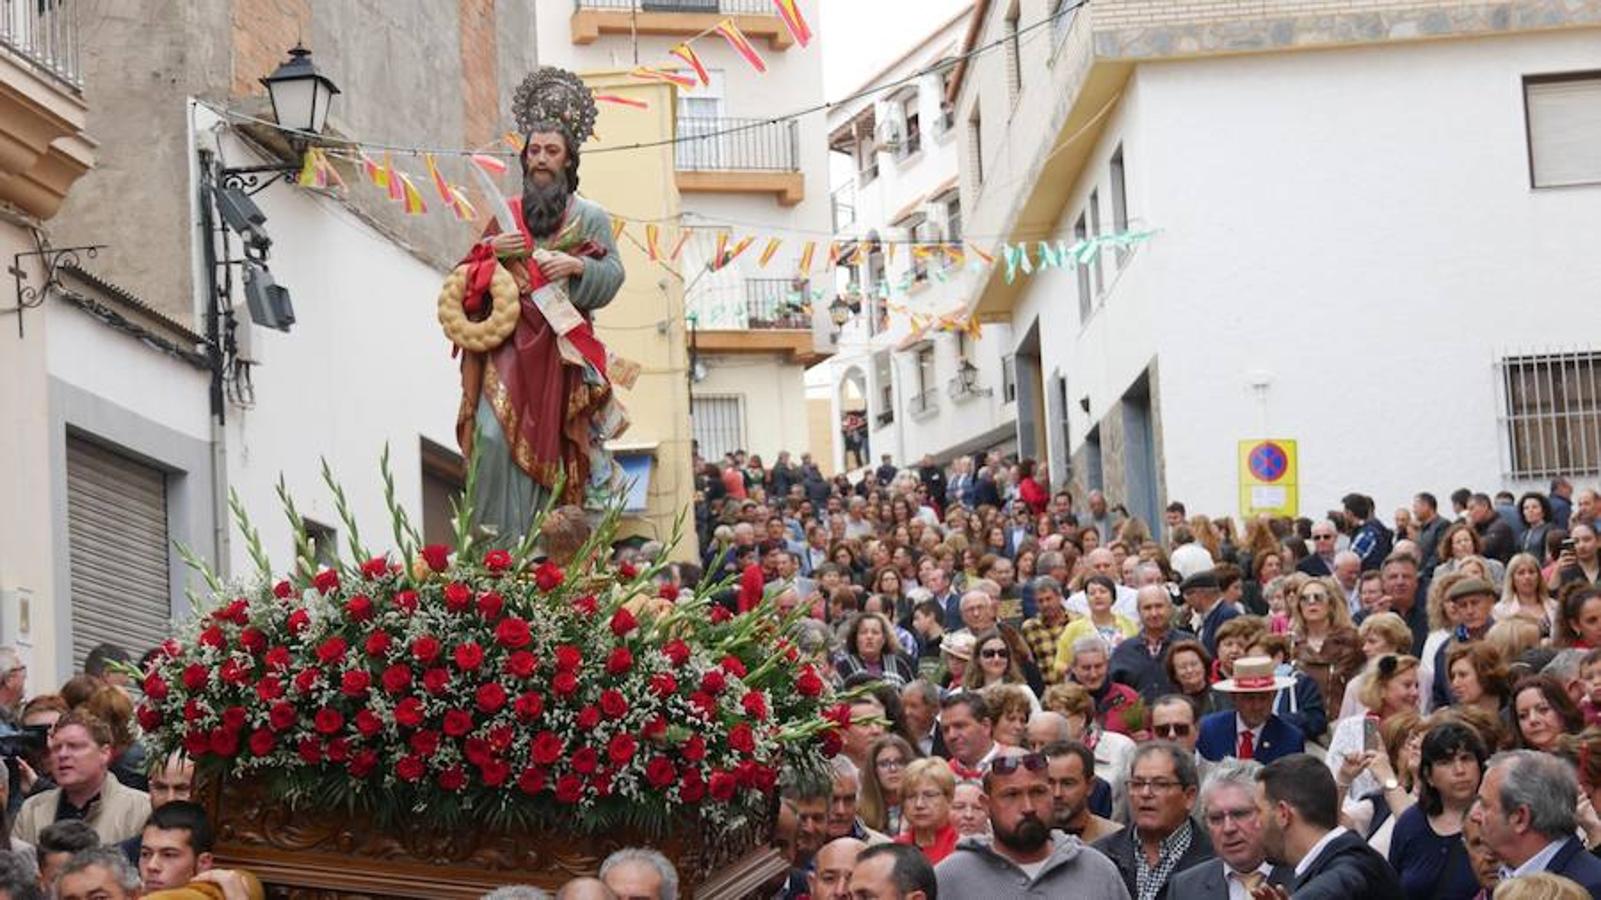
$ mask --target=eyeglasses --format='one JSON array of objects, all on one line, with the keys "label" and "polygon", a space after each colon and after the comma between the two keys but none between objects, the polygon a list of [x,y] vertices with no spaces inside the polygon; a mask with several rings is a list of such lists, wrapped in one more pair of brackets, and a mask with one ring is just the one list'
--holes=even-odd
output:
[{"label": "eyeglasses", "polygon": [[909,804],[915,801],[923,803],[934,803],[947,798],[943,791],[929,789],[915,792],[905,796],[905,802]]},{"label": "eyeglasses", "polygon": [[1046,755],[1039,753],[1028,753],[1019,755],[999,756],[991,760],[989,768],[992,773],[1002,776],[1008,776],[1023,768],[1031,772],[1038,772],[1045,771],[1048,767],[1048,761]]},{"label": "eyeglasses", "polygon": [[877,769],[883,769],[893,771],[902,769],[905,765],[904,759],[885,757],[877,760],[876,765]]},{"label": "eyeglasses", "polygon": [[1232,821],[1237,824],[1243,824],[1255,820],[1258,815],[1257,809],[1242,809],[1238,810],[1220,810],[1208,813],[1205,818],[1210,826],[1223,826],[1227,821]]},{"label": "eyeglasses", "polygon": [[1009,650],[1005,648],[990,648],[981,651],[981,658],[988,659],[1005,659],[1009,658]]},{"label": "eyeglasses", "polygon": [[1313,539],[1318,541],[1329,540],[1334,540],[1336,535],[1330,534],[1313,534]]},{"label": "eyeglasses", "polygon": [[1153,731],[1157,736],[1167,738],[1187,736],[1191,733],[1192,729],[1191,725],[1184,723],[1171,723],[1153,726]]},{"label": "eyeglasses", "polygon": [[1131,793],[1152,793],[1167,792],[1179,786],[1179,782],[1172,779],[1131,779],[1126,783]]},{"label": "eyeglasses", "polygon": [[1323,603],[1329,600],[1328,594],[1320,592],[1308,592],[1301,595],[1302,602],[1317,603]]}]

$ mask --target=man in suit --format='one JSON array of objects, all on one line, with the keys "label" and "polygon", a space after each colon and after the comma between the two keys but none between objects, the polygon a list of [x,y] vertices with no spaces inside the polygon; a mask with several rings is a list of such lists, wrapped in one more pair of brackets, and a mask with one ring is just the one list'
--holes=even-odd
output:
[{"label": "man in suit", "polygon": [[1251,892],[1264,883],[1289,887],[1294,872],[1285,865],[1274,865],[1266,861],[1261,816],[1255,801],[1256,776],[1262,764],[1252,761],[1230,761],[1219,764],[1203,782],[1200,797],[1203,821],[1219,859],[1202,863],[1173,876],[1172,895],[1187,900],[1250,900]]},{"label": "man in suit", "polygon": [[1267,885],[1255,889],[1254,900],[1319,900],[1404,900],[1396,871],[1358,835],[1338,825],[1339,793],[1327,765],[1312,755],[1299,753],[1273,761],[1258,772],[1255,799],[1262,821],[1265,858],[1276,865],[1294,866],[1294,880],[1292,888]]},{"label": "man in suit", "polygon": [[1569,878],[1587,889],[1592,897],[1601,898],[1601,861],[1588,852],[1575,835],[1578,787],[1573,768],[1558,757],[1530,750],[1520,750],[1497,754],[1489,760],[1470,818],[1481,827],[1484,841],[1503,862],[1502,880],[1543,871]]},{"label": "man in suit", "polygon": [[1113,861],[1131,897],[1140,897],[1141,868],[1160,885],[1152,900],[1181,900],[1183,895],[1171,891],[1171,876],[1212,858],[1215,854],[1207,833],[1192,821],[1190,814],[1198,789],[1194,756],[1184,747],[1166,740],[1143,742],[1134,753],[1126,783],[1131,817],[1130,827],[1095,841],[1091,846]]},{"label": "man in suit", "polygon": [[1266,764],[1285,756],[1303,752],[1304,738],[1301,732],[1271,711],[1277,692],[1296,683],[1293,677],[1276,675],[1272,657],[1242,657],[1235,662],[1234,677],[1215,683],[1211,689],[1232,695],[1233,709],[1208,714],[1200,721],[1197,749],[1208,760],[1216,761],[1229,757]]},{"label": "man in suit", "polygon": [[1240,615],[1239,610],[1232,604],[1222,599],[1219,579],[1210,569],[1187,577],[1180,585],[1180,593],[1184,601],[1193,611],[1198,624],[1196,633],[1210,655],[1216,656],[1217,648],[1216,630],[1225,622]]},{"label": "man in suit", "polygon": [[1334,572],[1334,560],[1337,550],[1338,530],[1333,522],[1325,519],[1314,524],[1311,529],[1313,552],[1301,560],[1297,567],[1298,571],[1317,577],[1325,577],[1332,576]]}]

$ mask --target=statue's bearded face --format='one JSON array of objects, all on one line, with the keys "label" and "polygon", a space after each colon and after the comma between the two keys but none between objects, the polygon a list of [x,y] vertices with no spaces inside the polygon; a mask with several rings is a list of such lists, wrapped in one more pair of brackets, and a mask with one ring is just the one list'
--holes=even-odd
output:
[{"label": "statue's bearded face", "polygon": [[553,180],[560,178],[568,161],[568,152],[564,137],[559,132],[537,132],[530,135],[523,155],[524,177],[540,186],[550,185]]},{"label": "statue's bearded face", "polygon": [[523,155],[523,207],[524,219],[531,233],[538,238],[554,233],[564,219],[570,194],[575,188],[575,166],[564,136],[558,131],[535,131],[529,135]]}]

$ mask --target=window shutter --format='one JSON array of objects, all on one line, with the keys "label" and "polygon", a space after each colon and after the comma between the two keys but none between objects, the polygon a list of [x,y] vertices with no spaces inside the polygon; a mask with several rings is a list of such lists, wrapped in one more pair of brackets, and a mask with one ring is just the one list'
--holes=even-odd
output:
[{"label": "window shutter", "polygon": [[1601,182],[1601,76],[1581,78],[1547,81],[1532,81],[1525,84],[1533,185],[1537,188]]}]

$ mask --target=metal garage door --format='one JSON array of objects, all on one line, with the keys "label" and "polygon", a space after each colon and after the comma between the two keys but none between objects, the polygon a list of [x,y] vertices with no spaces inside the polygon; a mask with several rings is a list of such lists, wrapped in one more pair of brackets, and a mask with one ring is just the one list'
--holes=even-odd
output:
[{"label": "metal garage door", "polygon": [[79,670],[88,651],[101,642],[116,643],[137,657],[169,636],[171,614],[165,474],[82,439],[67,439],[68,529],[74,669]]}]

